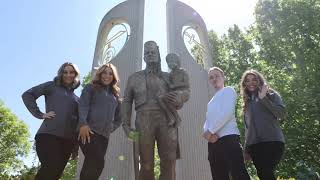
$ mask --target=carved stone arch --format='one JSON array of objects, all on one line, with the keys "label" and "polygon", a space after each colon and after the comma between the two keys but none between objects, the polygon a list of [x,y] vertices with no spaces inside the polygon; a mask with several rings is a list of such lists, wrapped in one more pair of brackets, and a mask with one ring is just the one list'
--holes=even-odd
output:
[{"label": "carved stone arch", "polygon": [[[97,39],[101,40],[97,46],[97,52],[94,54],[96,55],[93,67],[95,69],[100,65],[107,62],[112,62],[111,60],[115,58],[117,59],[116,57],[123,49],[127,49],[124,47],[127,46],[130,36],[130,24],[129,26],[127,19],[115,18],[116,19],[111,19],[104,27],[101,32],[101,36]],[[122,38],[122,36],[126,36],[126,39],[124,43],[121,47],[116,47],[112,44],[120,38]],[[117,27],[121,27],[121,30],[118,30],[117,33],[112,35],[111,37],[109,36],[112,30]],[[108,49],[114,50],[116,52],[111,56],[113,57],[106,57],[108,51],[109,53]]]},{"label": "carved stone arch", "polygon": [[[212,65],[212,57],[208,37],[206,25],[198,13],[191,7],[177,0],[167,0],[167,41],[168,53],[176,53],[180,55],[182,68],[184,68],[189,72],[191,93],[189,101],[187,102],[179,113],[181,115],[182,119],[181,127],[179,129],[179,137],[181,153],[181,160],[177,161],[177,180],[191,180],[195,179],[200,180],[204,180],[211,179],[210,170],[207,154],[207,142],[201,137],[206,111],[206,106],[212,95],[207,79],[207,71]],[[184,26],[190,26],[197,31],[200,41],[203,46],[206,53],[204,57],[204,66],[197,64],[186,48],[182,31]]]},{"label": "carved stone arch", "polygon": [[[105,15],[100,24],[98,32],[92,67],[92,73],[98,67],[103,55],[103,51],[107,36],[112,27],[116,24],[123,23],[127,23],[130,27],[130,36],[121,50],[116,56],[111,59],[110,63],[114,64],[118,69],[120,80],[121,96],[123,96],[123,92],[128,78],[134,72],[141,70],[142,66],[143,31],[144,17],[144,12],[145,0],[128,0],[119,4],[113,8]],[[134,180],[133,153],[133,145],[126,137],[121,127],[109,137],[109,143],[105,159],[105,165],[102,173],[99,179],[101,180],[110,179]],[[84,158],[80,152],[80,157],[78,162],[76,179],[78,179]]]},{"label": "carved stone arch", "polygon": [[[184,43],[185,47],[193,58],[195,58],[197,57],[193,57],[191,53],[191,47],[196,45],[199,49],[198,48],[198,53],[200,53],[201,57],[201,59],[199,56],[199,59],[194,59],[195,61],[203,67],[205,66],[205,62],[204,59],[207,59],[207,52],[203,42],[203,38],[200,38],[198,30],[200,28],[196,25],[192,24],[188,24],[183,26],[181,35],[184,40]],[[187,38],[187,43],[186,41]],[[195,32],[192,32],[193,31]]]},{"label": "carved stone arch", "polygon": [[184,53],[186,49],[184,43],[182,35],[181,37],[182,28],[185,26],[189,26],[196,30],[200,38],[200,42],[204,47],[207,53],[206,53],[204,61],[204,68],[207,69],[211,67],[212,63],[212,58],[211,49],[209,45],[208,34],[206,26],[203,20],[199,14],[192,8],[184,3],[176,0],[167,0],[167,38],[168,48],[169,52],[179,51]]},{"label": "carved stone arch", "polygon": [[93,64],[92,66],[93,68],[97,66],[100,59],[101,59],[102,51],[106,37],[111,29],[115,24],[127,23],[130,27],[130,33],[131,31],[130,37],[123,48],[121,53],[118,53],[117,57],[112,60],[111,62],[119,61],[116,59],[120,59],[125,62],[129,63],[131,64],[124,64],[124,67],[128,66],[134,68],[134,72],[141,69],[142,63],[143,32],[144,14],[144,0],[129,0],[121,3],[116,6],[109,11],[102,20],[99,27],[98,34],[94,56]]}]

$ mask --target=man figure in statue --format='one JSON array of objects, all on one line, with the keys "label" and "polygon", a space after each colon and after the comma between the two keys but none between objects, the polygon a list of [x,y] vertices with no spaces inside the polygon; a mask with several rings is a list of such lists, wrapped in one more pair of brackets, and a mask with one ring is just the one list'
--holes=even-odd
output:
[{"label": "man figure in statue", "polygon": [[[176,176],[175,171],[176,159],[179,158],[178,135],[177,128],[168,125],[168,118],[158,102],[159,95],[164,95],[164,99],[167,104],[173,107],[181,108],[184,102],[183,101],[182,94],[175,92],[170,92],[168,83],[169,81],[169,74],[161,71],[161,63],[159,49],[157,45],[154,41],[149,41],[144,44],[144,60],[146,64],[146,69],[132,74],[129,78],[125,90],[122,111],[122,117],[123,127],[126,133],[129,137],[132,132],[137,131],[139,135],[138,141],[139,145],[140,166],[139,175],[139,180],[154,180],[154,152],[155,142],[156,140],[160,159],[160,170],[161,168],[160,180],[175,180]],[[133,101],[135,104],[136,116],[135,125],[136,129],[131,128],[131,119]]]}]

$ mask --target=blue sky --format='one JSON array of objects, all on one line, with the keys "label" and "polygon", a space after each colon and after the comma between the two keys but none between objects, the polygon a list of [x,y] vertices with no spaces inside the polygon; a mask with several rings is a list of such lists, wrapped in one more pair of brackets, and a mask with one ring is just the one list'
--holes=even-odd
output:
[{"label": "blue sky", "polygon": [[[34,86],[47,81],[52,80],[61,64],[66,61],[70,61],[78,65],[80,69],[82,77],[90,71],[92,63],[97,35],[100,22],[107,12],[123,0],[57,0],[53,1],[31,0],[2,0],[0,7],[0,21],[1,25],[0,32],[0,59],[1,63],[0,70],[0,81],[1,87],[0,94],[0,98],[10,110],[28,125],[30,132],[30,140],[33,140],[35,134],[42,121],[33,117],[26,109],[21,99],[21,94],[26,90]],[[194,8],[203,17],[208,29],[212,29],[221,35],[227,32],[228,27],[237,24],[244,29],[254,21],[253,10],[256,0],[181,0]],[[154,40],[159,43],[162,60],[166,54],[166,21],[165,16],[166,0],[145,0],[145,18],[144,41],[150,40]],[[43,111],[43,98],[40,98],[39,104]],[[30,157],[24,160],[28,164],[30,164]],[[80,96],[80,88],[75,92]]]}]

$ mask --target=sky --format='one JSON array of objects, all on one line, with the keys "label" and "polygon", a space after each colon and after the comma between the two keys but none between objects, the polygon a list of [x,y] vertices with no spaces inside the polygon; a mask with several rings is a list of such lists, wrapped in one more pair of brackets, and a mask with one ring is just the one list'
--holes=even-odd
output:
[{"label": "sky", "polygon": [[[1,86],[0,91],[0,98],[5,104],[16,116],[27,124],[30,132],[30,141],[34,139],[35,134],[42,121],[33,117],[26,109],[21,99],[22,93],[28,89],[41,83],[52,80],[61,64],[67,61],[70,61],[78,65],[82,77],[90,71],[92,63],[98,30],[100,22],[107,12],[124,0],[57,0],[53,1],[33,0],[1,0],[0,11],[0,82]],[[254,22],[254,8],[257,0],[180,0],[196,10],[204,20],[208,30],[214,30],[220,36],[227,32],[228,28],[236,24],[243,29],[248,29],[249,25]],[[157,42],[160,48],[160,52],[163,60],[166,54],[166,0],[145,0],[144,42],[149,40],[153,40]],[[38,101],[40,107],[44,112],[44,99],[42,96]],[[26,164],[30,165],[33,158],[31,156],[23,159]],[[80,95],[81,90],[79,87],[75,94]]]}]

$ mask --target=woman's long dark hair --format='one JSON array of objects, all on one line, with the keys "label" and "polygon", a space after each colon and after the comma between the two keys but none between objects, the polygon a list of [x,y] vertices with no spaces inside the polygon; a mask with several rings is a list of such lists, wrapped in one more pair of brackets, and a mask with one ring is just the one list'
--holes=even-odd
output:
[{"label": "woman's long dark hair", "polygon": [[113,73],[113,80],[110,85],[112,94],[119,100],[120,100],[120,90],[119,83],[120,81],[119,76],[117,70],[117,69],[113,64],[109,63],[102,65],[96,72],[94,77],[91,82],[94,88],[97,89],[102,88],[101,75],[101,74],[105,72],[107,68],[111,68]]},{"label": "woman's long dark hair", "polygon": [[240,86],[240,90],[243,100],[243,111],[245,111],[247,107],[248,101],[250,97],[251,93],[246,89],[246,81],[245,83],[246,78],[248,75],[252,75],[256,77],[257,81],[257,88],[260,88],[260,90],[265,83],[266,85],[266,81],[262,74],[255,70],[253,70],[252,69],[244,72],[242,76]]}]

